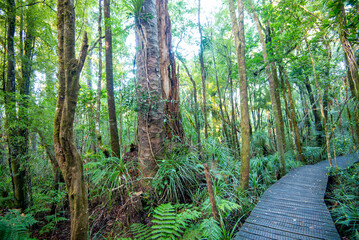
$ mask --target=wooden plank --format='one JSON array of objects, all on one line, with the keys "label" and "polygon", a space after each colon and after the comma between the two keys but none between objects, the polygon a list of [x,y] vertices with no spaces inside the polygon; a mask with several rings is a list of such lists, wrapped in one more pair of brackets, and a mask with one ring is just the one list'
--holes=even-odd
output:
[{"label": "wooden plank", "polygon": [[[327,161],[323,161],[315,165],[309,166],[304,166],[294,169],[281,179],[265,191],[260,200],[236,236],[235,240],[244,239],[301,239],[305,240],[322,239],[326,239],[335,240],[340,238],[329,212],[324,202],[324,198],[328,177],[328,165]],[[337,163],[339,167],[344,167],[359,160],[357,154],[349,156],[337,158]]]}]

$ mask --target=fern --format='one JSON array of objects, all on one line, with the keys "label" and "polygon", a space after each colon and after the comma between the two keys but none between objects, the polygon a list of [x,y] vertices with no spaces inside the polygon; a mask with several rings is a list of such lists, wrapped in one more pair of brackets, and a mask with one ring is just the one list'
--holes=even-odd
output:
[{"label": "fern", "polygon": [[202,237],[206,237],[209,240],[221,240],[223,236],[221,227],[220,227],[218,222],[212,218],[208,218],[210,219],[204,219],[201,224],[200,227],[200,228],[202,232]]},{"label": "fern", "polygon": [[[161,239],[177,239],[181,237],[186,229],[189,228],[191,222],[197,219],[201,216],[201,213],[195,210],[190,207],[186,209],[182,209],[180,213],[176,213],[176,207],[169,203],[158,206],[155,210],[153,215],[154,219],[150,222],[153,224],[151,227],[139,223],[131,225],[130,229],[133,235],[135,240]],[[119,240],[126,240],[123,238]]]},{"label": "fern", "polygon": [[28,230],[31,226],[37,222],[31,215],[27,215],[21,214],[19,210],[9,210],[9,211],[5,216],[0,218],[0,239],[6,239],[13,240],[22,239],[26,240],[31,239],[29,236]]}]

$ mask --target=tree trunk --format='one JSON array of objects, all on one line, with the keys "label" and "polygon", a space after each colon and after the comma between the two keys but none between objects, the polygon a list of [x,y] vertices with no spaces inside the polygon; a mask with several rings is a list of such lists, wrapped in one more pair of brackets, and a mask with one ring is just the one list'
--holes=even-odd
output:
[{"label": "tree trunk", "polygon": [[154,177],[158,168],[156,159],[163,157],[163,102],[161,101],[162,95],[160,68],[160,62],[158,38],[157,18],[155,0],[144,0],[140,15],[135,17],[135,26],[137,53],[136,51],[137,81],[138,89],[137,93],[138,101],[138,130],[139,152],[140,169],[145,177]]},{"label": "tree trunk", "polygon": [[329,165],[332,166],[332,159],[330,149],[330,145],[329,132],[327,124],[327,119],[324,108],[322,96],[320,90],[319,85],[316,74],[315,66],[315,62],[308,43],[306,35],[304,35],[304,39],[306,43],[307,48],[310,55],[310,59],[311,59],[313,75],[315,82],[319,99],[320,108],[322,116],[325,134],[326,140],[327,153]]},{"label": "tree trunk", "polygon": [[[346,16],[345,12],[344,3],[339,7],[341,7],[340,26],[340,38],[342,46],[345,56],[345,61],[348,69],[347,73],[347,77],[352,95],[358,103],[359,97],[359,78],[358,65],[352,44],[347,40],[348,34],[346,27]],[[354,111],[354,115],[355,121],[357,140],[356,145],[359,145],[359,115],[358,111]]]},{"label": "tree trunk", "polygon": [[281,111],[280,100],[278,96],[278,81],[277,77],[276,70],[274,63],[269,63],[267,52],[266,44],[261,27],[259,21],[258,17],[254,9],[252,2],[250,0],[250,6],[254,21],[255,21],[256,25],[263,51],[262,52],[265,63],[266,74],[268,78],[270,87],[270,95],[273,108],[275,122],[276,128],[277,144],[279,155],[281,166],[281,176],[284,176],[286,172],[284,153],[285,144],[284,131],[283,120]]},{"label": "tree trunk", "polygon": [[6,94],[5,97],[5,110],[6,118],[5,127],[7,131],[7,137],[9,156],[9,161],[13,185],[13,189],[15,204],[16,208],[20,208],[24,211],[28,207],[28,203],[26,200],[27,193],[26,184],[26,169],[23,163],[23,154],[20,150],[21,145],[19,143],[20,136],[16,124],[18,120],[16,113],[16,100],[15,96],[16,92],[15,71],[15,58],[14,39],[16,23],[16,9],[14,0],[7,0],[7,20],[8,24],[7,43],[7,77],[5,89]]},{"label": "tree trunk", "polygon": [[108,104],[109,120],[110,130],[111,146],[112,154],[120,159],[121,154],[118,131],[116,113],[114,93],[113,80],[113,69],[112,46],[112,36],[110,18],[110,0],[104,0],[104,8],[105,30],[106,52],[106,80],[107,98]]},{"label": "tree trunk", "polygon": [[230,142],[230,141],[227,128],[227,124],[225,123],[225,119],[223,110],[223,106],[221,93],[219,83],[217,68],[216,64],[215,57],[213,49],[212,48],[212,53],[213,65],[215,72],[216,85],[217,87],[217,92],[219,100],[219,105],[221,117],[223,132],[223,134],[226,140],[227,144],[231,143]]},{"label": "tree trunk", "polygon": [[162,96],[165,101],[164,106],[164,116],[166,120],[164,126],[165,135],[168,141],[183,142],[184,140],[184,133],[181,121],[179,91],[179,80],[176,71],[176,65],[175,58],[172,47],[172,43],[171,22],[168,10],[168,0],[157,0],[156,8],[157,6],[158,24],[159,50],[160,54],[160,63],[162,83]]},{"label": "tree trunk", "polygon": [[206,85],[206,74],[207,76],[206,70],[204,64],[204,60],[203,55],[204,51],[203,42],[202,31],[200,19],[201,5],[200,6],[201,0],[198,0],[198,26],[200,37],[200,51],[199,55],[200,61],[201,71],[202,91],[203,102],[202,109],[204,117],[205,137],[207,140],[208,136],[208,128],[207,109],[207,99],[206,94],[207,96]]},{"label": "tree trunk", "polygon": [[313,115],[314,117],[315,127],[315,131],[316,141],[319,147],[322,147],[325,143],[325,138],[323,135],[323,128],[321,123],[320,112],[318,109],[316,102],[312,93],[313,92],[308,78],[305,78],[305,79],[304,83],[309,95],[309,98]]},{"label": "tree trunk", "polygon": [[239,75],[241,114],[240,125],[241,123],[241,140],[242,144],[241,149],[241,166],[240,170],[241,178],[240,188],[243,190],[248,188],[249,180],[250,149],[249,116],[248,98],[247,87],[247,82],[245,62],[245,45],[244,24],[244,20],[243,16],[244,12],[243,7],[243,0],[238,0],[238,6],[239,18],[237,21],[234,4],[234,0],[229,0],[229,9],[232,26],[233,36],[234,34],[235,45],[237,56],[238,71]]},{"label": "tree trunk", "polygon": [[[91,100],[90,104],[87,107],[88,127],[88,136],[89,148],[90,152],[95,153],[96,151],[96,133],[95,131],[96,127],[94,110],[93,101]],[[88,98],[92,100],[93,87],[92,86],[92,66],[91,55],[88,56],[88,67],[87,86],[87,93],[89,94]]]},{"label": "tree trunk", "polygon": [[298,128],[297,120],[295,112],[295,107],[293,99],[292,94],[291,88],[289,83],[287,74],[286,74],[285,70],[281,65],[280,67],[280,72],[282,73],[283,81],[283,89],[285,88],[284,83],[284,81],[286,86],[289,102],[289,107],[293,128],[294,133],[295,141],[296,148],[298,152],[298,156],[300,161],[303,162],[305,161],[302,148],[302,143],[300,139],[300,136]]},{"label": "tree trunk", "polygon": [[193,86],[194,105],[194,114],[196,129],[197,136],[198,150],[200,158],[204,159],[203,158],[201,139],[200,132],[200,127],[198,117],[198,101],[196,84],[194,80],[187,67],[183,61],[181,61],[191,82]]},{"label": "tree trunk", "polygon": [[73,129],[73,125],[80,86],[79,82],[80,74],[86,58],[88,47],[88,41],[86,32],[85,31],[80,55],[76,60],[75,51],[75,15],[73,1],[69,0],[58,0],[57,13],[58,43],[59,67],[58,80],[59,78],[59,89],[57,101],[54,125],[54,141],[55,155],[65,180],[69,198],[71,218],[71,239],[87,239],[88,227],[88,209],[87,188],[85,182],[83,168],[83,162],[74,142]]}]

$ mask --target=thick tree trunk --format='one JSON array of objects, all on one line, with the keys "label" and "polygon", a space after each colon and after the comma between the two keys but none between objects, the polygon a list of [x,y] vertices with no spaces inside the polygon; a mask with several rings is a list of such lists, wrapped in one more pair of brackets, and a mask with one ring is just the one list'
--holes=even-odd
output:
[{"label": "thick tree trunk", "polygon": [[229,0],[229,10],[231,19],[233,35],[234,35],[235,45],[237,55],[237,59],[239,78],[240,91],[241,117],[240,121],[241,127],[241,140],[242,144],[241,149],[241,166],[240,170],[241,178],[240,189],[247,189],[249,182],[249,175],[250,153],[250,135],[249,112],[248,102],[247,83],[246,71],[245,62],[245,46],[244,23],[244,17],[243,0],[238,0],[238,6],[239,18],[237,21],[234,4],[234,0]]},{"label": "thick tree trunk", "polygon": [[162,92],[161,84],[160,63],[157,21],[156,6],[154,0],[144,0],[141,11],[140,16],[136,16],[135,21],[135,27],[137,51],[136,53],[137,79],[138,90],[137,94],[138,100],[138,129],[139,155],[140,167],[144,177],[154,177],[158,168],[156,159],[163,157],[163,111]]},{"label": "thick tree trunk", "polygon": [[274,63],[269,63],[267,52],[266,44],[257,14],[254,9],[252,2],[250,0],[250,6],[254,21],[255,21],[256,25],[263,51],[262,52],[265,63],[266,74],[268,78],[270,87],[270,93],[271,101],[273,106],[273,110],[276,128],[277,144],[279,155],[281,166],[281,176],[284,176],[286,172],[285,161],[284,155],[285,147],[284,128],[279,96],[278,96],[278,81],[276,72],[276,68]]},{"label": "thick tree trunk", "polygon": [[176,71],[176,64],[174,54],[172,48],[172,43],[171,22],[168,10],[168,0],[157,0],[156,8],[157,6],[158,24],[159,50],[160,54],[160,63],[162,83],[162,96],[165,101],[164,106],[164,117],[166,120],[164,126],[165,135],[168,141],[183,142],[184,140],[184,133],[181,121],[179,91],[179,80]]},{"label": "thick tree trunk", "polygon": [[110,18],[110,0],[104,0],[104,8],[105,30],[106,52],[106,80],[107,98],[108,104],[109,120],[110,130],[111,146],[112,154],[120,159],[121,150],[120,150],[118,130],[117,123],[115,103],[114,93],[113,80],[113,69],[112,46],[112,36]]},{"label": "thick tree trunk", "polygon": [[57,12],[58,44],[59,66],[58,80],[59,78],[59,88],[54,125],[54,141],[55,155],[63,174],[67,189],[70,204],[71,220],[71,239],[75,240],[80,239],[87,239],[88,227],[88,209],[87,188],[85,182],[83,168],[83,162],[74,142],[73,130],[73,126],[80,85],[79,82],[80,74],[86,58],[88,47],[88,41],[86,32],[85,32],[80,54],[78,59],[76,59],[75,52],[75,16],[73,0],[58,0]]},{"label": "thick tree trunk", "polygon": [[204,54],[203,40],[202,33],[202,29],[200,20],[201,4],[201,0],[198,0],[198,26],[200,37],[200,51],[199,55],[200,61],[201,70],[202,90],[202,96],[203,100],[202,109],[204,117],[205,137],[207,140],[208,136],[208,128],[207,109],[207,100],[206,79],[206,75],[207,75],[204,63],[203,52]]}]

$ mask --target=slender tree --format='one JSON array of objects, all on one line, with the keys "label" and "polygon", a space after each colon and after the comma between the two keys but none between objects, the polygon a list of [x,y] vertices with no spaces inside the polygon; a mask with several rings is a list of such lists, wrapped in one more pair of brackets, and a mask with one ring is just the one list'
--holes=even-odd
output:
[{"label": "slender tree", "polygon": [[199,55],[201,70],[202,91],[202,95],[203,101],[202,108],[204,119],[205,134],[205,138],[208,138],[208,128],[207,109],[207,99],[206,80],[207,74],[204,63],[204,56],[203,58],[204,51],[202,31],[201,23],[200,19],[201,7],[201,0],[198,0],[198,26],[200,37],[200,51]]},{"label": "slender tree", "polygon": [[261,25],[259,19],[251,1],[249,1],[250,5],[251,12],[256,25],[262,47],[262,52],[265,64],[266,75],[267,75],[269,82],[271,102],[273,106],[274,117],[277,135],[277,144],[279,155],[281,166],[281,176],[285,175],[286,170],[285,165],[285,160],[284,155],[285,147],[284,128],[282,115],[280,101],[278,92],[278,79],[276,69],[274,62],[270,63],[268,57],[266,44]]},{"label": "slender tree", "polygon": [[106,52],[106,82],[107,96],[108,106],[109,118],[110,130],[111,144],[111,148],[113,155],[119,158],[120,156],[120,148],[118,131],[116,113],[114,93],[113,80],[113,68],[112,45],[112,35],[110,19],[110,0],[104,0],[104,8],[105,30]]},{"label": "slender tree", "polygon": [[58,0],[57,11],[58,44],[59,66],[58,78],[59,85],[54,125],[54,141],[55,155],[63,175],[67,189],[70,206],[71,220],[71,239],[87,239],[88,229],[88,208],[87,187],[85,183],[83,167],[83,162],[74,142],[73,125],[80,86],[79,81],[81,72],[86,58],[88,47],[88,40],[86,31],[84,34],[80,54],[78,59],[76,59],[75,46],[75,19],[74,2],[71,0]]},{"label": "slender tree", "polygon": [[229,0],[229,9],[235,43],[235,47],[237,55],[238,72],[239,76],[241,113],[241,117],[240,121],[241,127],[241,144],[242,142],[241,151],[241,166],[240,170],[241,178],[240,189],[247,189],[249,182],[249,174],[250,152],[249,112],[248,101],[247,85],[247,81],[245,61],[245,46],[244,23],[244,17],[243,0],[238,0],[238,9],[239,19],[237,19],[235,11],[234,0]]},{"label": "slender tree", "polygon": [[6,91],[5,100],[5,110],[6,118],[5,127],[7,131],[7,139],[9,155],[9,163],[13,184],[13,189],[15,206],[24,210],[28,207],[26,182],[26,169],[23,160],[23,156],[27,154],[22,152],[19,149],[25,145],[21,140],[16,124],[18,120],[16,112],[16,96],[15,98],[16,90],[15,67],[15,54],[14,41],[16,22],[16,8],[14,0],[7,0],[7,20],[8,24],[7,35],[7,70],[5,90]]}]

